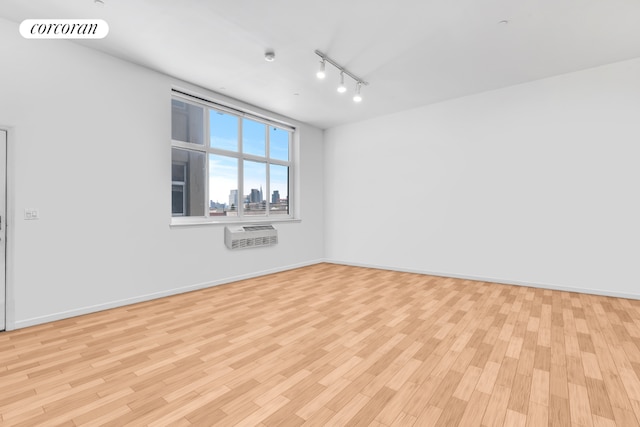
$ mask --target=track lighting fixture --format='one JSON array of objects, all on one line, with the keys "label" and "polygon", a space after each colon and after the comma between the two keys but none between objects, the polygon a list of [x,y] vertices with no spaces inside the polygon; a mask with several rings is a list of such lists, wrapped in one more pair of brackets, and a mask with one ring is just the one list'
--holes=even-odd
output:
[{"label": "track lighting fixture", "polygon": [[344,83],[344,74],[342,71],[340,74],[340,84],[337,89],[337,90],[339,93],[343,93],[347,91],[347,89]]},{"label": "track lighting fixture", "polygon": [[323,80],[326,76],[326,72],[325,67],[327,62],[337,68],[340,73],[340,84],[337,89],[338,93],[343,93],[347,91],[344,81],[344,76],[345,74],[355,81],[356,85],[355,93],[352,100],[357,103],[362,102],[361,89],[362,85],[368,85],[368,83],[353,74],[320,51],[316,50],[315,53],[321,58],[320,65],[320,69],[317,73],[317,77]]},{"label": "track lighting fixture", "polygon": [[360,93],[361,85],[361,83],[357,81],[355,93],[353,97],[353,101],[357,103],[361,102],[362,101],[362,97]]},{"label": "track lighting fixture", "polygon": [[325,59],[323,58],[320,63],[320,68],[316,75],[318,79],[323,79],[326,77],[325,68]]}]

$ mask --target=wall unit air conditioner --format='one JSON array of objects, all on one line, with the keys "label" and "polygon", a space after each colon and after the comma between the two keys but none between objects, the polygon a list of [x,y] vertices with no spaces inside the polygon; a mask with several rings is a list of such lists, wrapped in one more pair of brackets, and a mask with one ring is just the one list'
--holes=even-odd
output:
[{"label": "wall unit air conditioner", "polygon": [[271,225],[250,225],[248,226],[229,226],[225,227],[225,245],[230,249],[237,249],[266,246],[270,246],[278,243],[277,230]]}]

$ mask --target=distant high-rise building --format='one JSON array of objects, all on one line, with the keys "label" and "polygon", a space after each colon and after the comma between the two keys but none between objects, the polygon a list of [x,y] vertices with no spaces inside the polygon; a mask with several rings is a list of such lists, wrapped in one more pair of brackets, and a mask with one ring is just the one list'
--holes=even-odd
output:
[{"label": "distant high-rise building", "polygon": [[234,190],[230,190],[229,201],[229,207],[237,208],[238,204],[238,190],[236,189]]},{"label": "distant high-rise building", "polygon": [[272,198],[271,203],[274,204],[278,203],[280,199],[279,191],[278,190],[274,190],[272,193]]},{"label": "distant high-rise building", "polygon": [[262,202],[262,191],[257,189],[251,189],[251,192],[249,196],[249,202],[252,203],[258,203]]},{"label": "distant high-rise building", "polygon": [[264,200],[262,186],[260,186],[259,196],[260,198],[259,202],[265,201]]}]

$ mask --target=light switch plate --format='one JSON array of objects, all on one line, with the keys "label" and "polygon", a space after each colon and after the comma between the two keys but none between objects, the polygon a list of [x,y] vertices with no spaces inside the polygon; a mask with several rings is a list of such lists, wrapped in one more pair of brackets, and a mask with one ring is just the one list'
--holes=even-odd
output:
[{"label": "light switch plate", "polygon": [[39,213],[37,209],[33,208],[25,208],[24,213],[24,219],[27,220],[35,220],[39,219]]}]

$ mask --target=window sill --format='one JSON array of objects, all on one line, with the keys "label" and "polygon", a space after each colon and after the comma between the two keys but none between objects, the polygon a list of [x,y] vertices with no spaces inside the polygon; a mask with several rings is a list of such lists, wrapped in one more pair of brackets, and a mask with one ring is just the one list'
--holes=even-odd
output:
[{"label": "window sill", "polygon": [[266,223],[264,224],[281,223],[300,223],[302,219],[296,218],[259,218],[253,219],[231,220],[219,220],[199,217],[193,218],[187,218],[183,217],[179,218],[174,217],[171,218],[170,227],[206,226],[213,225],[240,225],[259,224]]}]

